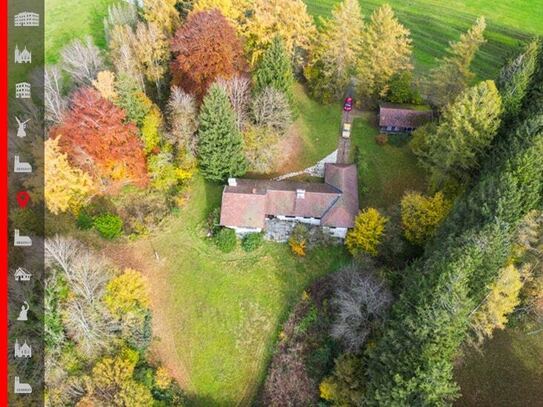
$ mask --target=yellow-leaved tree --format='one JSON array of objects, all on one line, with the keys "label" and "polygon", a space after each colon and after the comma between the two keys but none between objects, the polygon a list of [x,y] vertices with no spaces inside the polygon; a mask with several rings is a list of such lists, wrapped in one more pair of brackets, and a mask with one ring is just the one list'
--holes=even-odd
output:
[{"label": "yellow-leaved tree", "polygon": [[249,15],[243,29],[243,34],[246,39],[246,45],[250,58],[250,62],[253,66],[259,59],[265,49],[269,46],[276,35],[282,39],[285,49],[294,62],[299,65],[300,61],[299,55],[310,48],[311,40],[316,33],[316,29],[312,17],[308,14],[306,4],[301,0],[254,0]]},{"label": "yellow-leaved tree", "polygon": [[470,321],[474,336],[472,341],[475,346],[479,345],[487,338],[492,337],[494,329],[503,329],[508,321],[508,316],[520,302],[519,298],[519,294],[522,287],[522,276],[518,269],[513,265],[507,265],[501,272],[497,280],[491,284],[489,293],[482,303],[472,315]]},{"label": "yellow-leaved tree", "polygon": [[92,82],[92,85],[99,91],[103,98],[107,99],[112,101],[116,99],[117,93],[115,87],[115,76],[113,72],[106,70],[107,71],[102,71],[97,74],[97,79]]},{"label": "yellow-leaved tree", "polygon": [[145,0],[143,8],[143,15],[145,20],[150,23],[153,23],[167,35],[171,35],[180,24],[180,17],[179,13],[175,7],[177,0]]},{"label": "yellow-leaved tree", "polygon": [[401,215],[402,225],[406,239],[415,244],[422,246],[428,239],[434,235],[435,231],[439,225],[445,218],[452,207],[452,203],[444,197],[443,193],[438,192],[432,197],[428,197],[416,192],[409,192],[404,195],[401,202]]},{"label": "yellow-leaved tree", "polygon": [[397,20],[392,9],[388,4],[384,4],[373,12],[371,19],[362,36],[362,47],[357,66],[357,78],[359,94],[368,97],[382,97],[387,94],[389,82],[394,75],[404,71],[412,71],[411,57],[412,49],[410,31]]},{"label": "yellow-leaved tree", "polygon": [[311,50],[309,60],[304,72],[309,83],[312,94],[326,103],[343,95],[354,73],[357,60],[361,51],[361,46],[363,27],[363,18],[358,0],[345,0],[334,7],[331,18],[321,20],[321,29]]},{"label": "yellow-leaved tree", "polygon": [[61,152],[59,145],[60,136],[54,139],[46,139],[44,147],[44,193],[45,203],[50,212],[56,215],[68,211],[75,213],[88,201],[95,191],[95,185],[90,175],[79,169],[71,166],[68,160],[67,154]]},{"label": "yellow-leaved tree", "polygon": [[103,298],[103,300],[109,310],[114,316],[121,317],[125,314],[131,312],[136,312],[144,310],[148,308],[150,302],[148,292],[145,283],[144,278],[141,273],[128,267],[123,273],[109,281],[106,287],[106,293]]},{"label": "yellow-leaved tree", "polygon": [[104,405],[124,407],[129,406],[149,406],[153,405],[153,398],[148,388],[143,384],[136,381],[133,376],[135,367],[139,359],[138,351],[126,348],[117,355],[113,357],[108,356],[103,358],[96,364],[92,370],[92,374],[86,382],[87,388],[87,394],[86,398],[90,405]]},{"label": "yellow-leaved tree", "polygon": [[452,101],[463,91],[469,86],[471,80],[475,77],[474,73],[470,71],[470,66],[478,50],[485,41],[484,34],[486,27],[486,21],[484,17],[479,17],[467,33],[462,34],[459,41],[451,44],[448,50],[448,55],[441,60],[438,66],[431,71],[427,86],[426,92],[432,104],[440,108],[445,106]]},{"label": "yellow-leaved tree", "polygon": [[356,216],[354,228],[349,231],[346,237],[345,243],[349,251],[353,256],[365,252],[375,257],[378,253],[378,247],[381,242],[385,227],[385,226],[389,219],[386,217],[380,214],[378,210],[373,208],[369,208],[362,211]]},{"label": "yellow-leaved tree", "polygon": [[246,13],[250,6],[251,0],[196,0],[192,9],[192,13],[217,9],[221,12],[221,14],[227,18],[232,25],[240,34],[242,29],[242,25],[245,19]]}]

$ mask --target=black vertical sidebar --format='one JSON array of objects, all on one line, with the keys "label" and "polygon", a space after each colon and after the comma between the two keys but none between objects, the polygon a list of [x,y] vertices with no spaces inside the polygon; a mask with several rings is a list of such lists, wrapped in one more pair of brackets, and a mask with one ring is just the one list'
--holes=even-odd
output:
[{"label": "black vertical sidebar", "polygon": [[9,305],[8,374],[9,404],[15,406],[44,406],[44,199],[44,0],[8,0],[8,55],[9,59],[8,100],[8,184],[9,188],[8,243],[8,300]]}]

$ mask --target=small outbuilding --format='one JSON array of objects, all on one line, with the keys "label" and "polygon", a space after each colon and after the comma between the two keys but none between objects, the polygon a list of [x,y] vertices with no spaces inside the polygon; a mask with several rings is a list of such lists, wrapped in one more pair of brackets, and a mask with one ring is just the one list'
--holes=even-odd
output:
[{"label": "small outbuilding", "polygon": [[390,134],[401,133],[411,133],[419,127],[433,120],[433,113],[430,107],[424,106],[401,105],[389,104],[381,104],[379,114],[379,127],[381,132]]}]

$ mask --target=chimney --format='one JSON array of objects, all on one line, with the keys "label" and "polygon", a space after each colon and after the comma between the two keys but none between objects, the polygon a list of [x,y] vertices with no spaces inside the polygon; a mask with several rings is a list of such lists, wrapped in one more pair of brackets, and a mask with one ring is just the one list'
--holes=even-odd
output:
[{"label": "chimney", "polygon": [[303,189],[297,189],[296,191],[297,199],[304,199],[305,197],[305,190]]},{"label": "chimney", "polygon": [[233,186],[233,187],[237,186],[237,182],[236,178],[228,178],[228,184],[229,186]]}]

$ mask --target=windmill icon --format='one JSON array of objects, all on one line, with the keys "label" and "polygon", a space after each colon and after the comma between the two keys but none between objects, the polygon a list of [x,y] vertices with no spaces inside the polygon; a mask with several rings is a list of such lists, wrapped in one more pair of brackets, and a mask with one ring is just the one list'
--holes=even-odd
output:
[{"label": "windmill icon", "polygon": [[23,122],[22,123],[18,117],[15,117],[16,120],[18,124],[17,136],[21,138],[26,137],[26,124],[31,120],[29,119],[27,120]]}]

